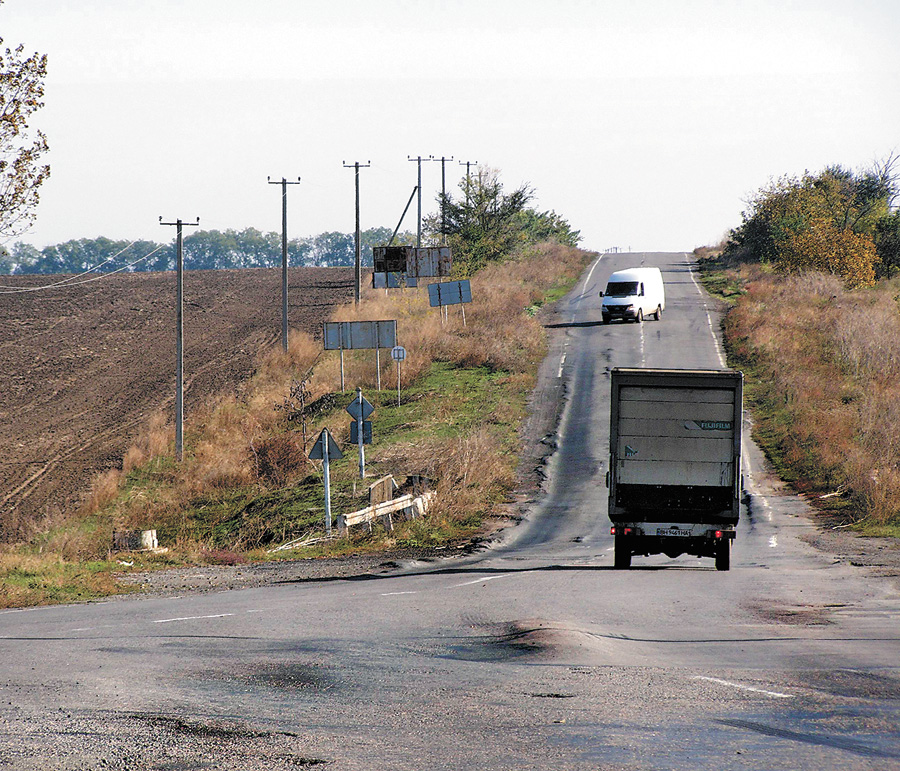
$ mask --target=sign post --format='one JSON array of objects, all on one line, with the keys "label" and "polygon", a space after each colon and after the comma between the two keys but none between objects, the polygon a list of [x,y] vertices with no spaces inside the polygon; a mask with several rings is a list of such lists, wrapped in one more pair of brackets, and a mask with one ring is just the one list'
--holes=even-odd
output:
[{"label": "sign post", "polygon": [[313,460],[319,459],[323,461],[323,465],[325,496],[325,521],[326,537],[331,537],[331,507],[330,484],[330,460],[336,460],[343,457],[342,453],[327,428],[324,428],[308,456]]},{"label": "sign post", "polygon": [[397,380],[398,402],[398,408],[400,405],[401,379],[401,363],[406,357],[406,349],[403,347],[398,345],[391,349],[391,356],[397,364]]},{"label": "sign post", "polygon": [[366,421],[374,410],[373,406],[365,398],[362,394],[361,388],[357,387],[357,396],[346,409],[349,414],[353,417],[355,422],[351,424],[351,440],[353,436],[353,430],[355,426],[356,441],[359,453],[359,468],[360,478],[365,478],[365,463],[364,444],[371,441],[371,424]]}]

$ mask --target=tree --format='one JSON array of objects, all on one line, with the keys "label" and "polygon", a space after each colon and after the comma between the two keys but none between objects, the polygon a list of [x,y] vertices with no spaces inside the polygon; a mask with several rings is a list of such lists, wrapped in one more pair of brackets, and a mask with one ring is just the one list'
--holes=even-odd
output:
[{"label": "tree", "polygon": [[449,195],[438,194],[438,203],[443,212],[427,217],[424,223],[426,234],[436,241],[445,236],[454,253],[454,272],[464,276],[469,275],[490,262],[502,259],[510,255],[516,247],[528,242],[521,223],[517,221],[533,196],[533,190],[524,184],[509,194],[504,194],[498,170],[479,166],[474,174],[466,176],[460,183],[461,195],[458,202]]},{"label": "tree", "polygon": [[567,246],[576,247],[581,239],[580,231],[573,231],[569,223],[554,211],[539,212],[530,208],[522,211],[517,217],[517,222],[528,240],[533,243],[538,243],[546,241],[554,241]]},{"label": "tree", "polygon": [[892,157],[859,174],[837,166],[831,166],[816,175],[807,172],[800,178],[782,177],[759,191],[751,200],[740,227],[732,231],[724,253],[739,260],[767,262],[787,273],[809,270],[829,272],[840,276],[852,288],[871,285],[875,281],[876,269],[882,254],[891,250],[890,229],[881,223],[889,222],[890,205],[897,192],[896,175],[892,172],[896,160]]},{"label": "tree", "polygon": [[355,266],[355,235],[333,231],[322,233],[316,236],[312,240],[309,256],[312,266]]},{"label": "tree", "polygon": [[39,201],[38,189],[50,175],[50,166],[41,163],[42,156],[49,150],[46,137],[40,130],[30,133],[28,124],[30,116],[43,105],[44,81],[47,70],[47,57],[36,53],[26,57],[23,45],[13,48],[0,49],[0,237],[11,238],[21,234],[30,226],[35,217],[35,209]]},{"label": "tree", "polygon": [[882,218],[876,226],[875,243],[880,261],[879,274],[890,278],[900,272],[900,210],[896,210],[891,214]]},{"label": "tree", "polygon": [[838,275],[850,289],[870,286],[875,283],[875,267],[878,257],[873,239],[866,234],[858,234],[847,228],[840,230],[830,221],[822,219],[793,234],[782,244],[776,266],[786,273],[813,271]]}]

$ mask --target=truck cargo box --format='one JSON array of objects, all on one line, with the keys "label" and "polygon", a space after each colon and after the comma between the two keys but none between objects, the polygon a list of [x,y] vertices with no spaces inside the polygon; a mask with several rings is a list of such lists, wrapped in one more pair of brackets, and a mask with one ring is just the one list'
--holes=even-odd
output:
[{"label": "truck cargo box", "polygon": [[[703,525],[731,530],[722,537],[731,538],[739,517],[741,488],[742,373],[728,370],[676,370],[615,368],[612,373],[609,485],[609,517],[613,524],[628,524],[633,548],[641,547],[640,539],[648,533],[704,533]],[[642,543],[648,553],[691,550],[687,541],[679,541],[667,551],[667,541]],[[653,523],[655,527],[641,528],[641,523]]]}]

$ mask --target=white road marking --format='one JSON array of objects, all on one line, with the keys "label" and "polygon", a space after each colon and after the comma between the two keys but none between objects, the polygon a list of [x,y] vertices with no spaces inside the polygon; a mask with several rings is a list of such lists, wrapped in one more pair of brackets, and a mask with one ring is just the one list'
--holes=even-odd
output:
[{"label": "white road marking", "polygon": [[[456,588],[468,586],[500,578],[510,577],[515,574],[500,574],[502,575],[488,576],[470,581],[455,585],[450,588]],[[529,573],[534,571],[523,571],[523,573]]]},{"label": "white road marking", "polygon": [[[586,277],[579,295],[576,299],[574,305],[575,306],[572,312],[571,323],[575,323],[577,316],[578,305],[584,297],[587,290],[587,286],[595,269],[602,259],[602,255],[597,258]],[[562,378],[563,370],[567,356],[568,338],[564,343],[562,356],[560,361],[557,378]]]},{"label": "white road marking", "polygon": [[[706,308],[706,316],[709,329],[714,341],[716,353],[720,363],[723,368],[727,366],[725,358],[721,350],[719,342],[708,308]],[[686,263],[689,268],[689,274],[699,294],[703,297],[703,291],[696,279],[692,265],[686,253],[683,253],[686,260]]]},{"label": "white road marking", "polygon": [[777,548],[778,544],[776,535],[774,535],[770,537],[769,542],[768,544],[770,548]]},{"label": "white road marking", "polygon": [[[583,298],[587,289],[587,286],[592,276],[594,270],[602,259],[603,255],[600,255],[592,266],[586,278],[582,287],[582,290],[576,304]],[[573,310],[572,322],[576,321],[575,320],[575,314]]]},{"label": "white road marking", "polygon": [[641,365],[642,367],[646,366],[645,361],[645,345],[644,324],[642,323],[638,326],[640,326],[640,345]]},{"label": "white road marking", "polygon": [[706,681],[747,691],[761,694],[773,698],[794,698],[794,695],[771,691],[766,690],[717,678],[704,676],[695,676],[693,679]]},{"label": "white road marking", "polygon": [[233,613],[222,613],[224,614],[219,614],[203,616],[187,617],[183,617],[164,619],[154,620],[153,623],[165,623],[181,621],[198,620],[218,618],[233,616]]},{"label": "white road marking", "polygon": [[399,591],[395,592],[381,593],[380,597],[381,596],[387,596],[408,595],[417,594],[417,591]]}]

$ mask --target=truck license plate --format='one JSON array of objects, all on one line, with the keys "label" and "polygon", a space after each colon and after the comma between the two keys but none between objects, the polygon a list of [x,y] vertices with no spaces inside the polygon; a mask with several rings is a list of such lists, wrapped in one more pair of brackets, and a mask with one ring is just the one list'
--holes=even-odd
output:
[{"label": "truck license plate", "polygon": [[692,533],[690,529],[668,528],[657,528],[657,536],[690,537]]}]

